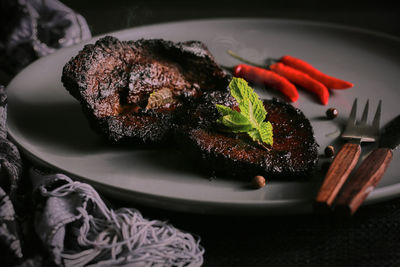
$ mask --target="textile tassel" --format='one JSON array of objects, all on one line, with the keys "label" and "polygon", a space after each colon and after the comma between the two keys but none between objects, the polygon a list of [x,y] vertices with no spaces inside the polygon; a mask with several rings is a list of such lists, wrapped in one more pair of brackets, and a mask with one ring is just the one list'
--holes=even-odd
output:
[{"label": "textile tassel", "polygon": [[[58,235],[59,230],[65,231],[64,237],[68,236],[69,242],[75,244],[65,247],[58,242],[60,250],[53,250],[54,257],[59,259],[58,263],[67,266],[103,266],[133,264],[137,266],[200,266],[203,261],[204,249],[199,245],[200,239],[196,240],[191,234],[182,232],[166,222],[155,220],[148,220],[142,217],[140,212],[131,208],[122,208],[115,210],[108,208],[95,190],[89,184],[73,181],[65,175],[58,174],[53,177],[46,176],[43,180],[52,181],[66,181],[56,188],[40,184],[39,189],[41,196],[49,200],[57,197],[57,201],[66,200],[63,205],[72,199],[75,205],[79,199],[82,205],[76,206],[72,215],[68,218],[62,215],[56,215],[65,225],[57,224],[44,238],[52,238]],[[48,242],[54,245],[55,242]],[[71,234],[73,237],[71,242]]]}]

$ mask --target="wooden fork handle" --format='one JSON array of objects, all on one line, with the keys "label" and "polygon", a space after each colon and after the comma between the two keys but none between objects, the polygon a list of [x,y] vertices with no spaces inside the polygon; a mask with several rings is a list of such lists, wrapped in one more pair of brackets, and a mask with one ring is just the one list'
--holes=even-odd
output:
[{"label": "wooden fork handle", "polygon": [[325,206],[331,206],[339,191],[342,186],[357,163],[361,152],[361,148],[359,144],[351,143],[346,143],[340,150],[337,154],[329,168],[321,187],[317,195],[316,202]]},{"label": "wooden fork handle", "polygon": [[375,150],[365,159],[357,170],[344,186],[335,203],[336,207],[347,210],[351,215],[358,209],[369,194],[376,186],[383,176],[392,158],[392,151],[387,148],[379,148]]}]

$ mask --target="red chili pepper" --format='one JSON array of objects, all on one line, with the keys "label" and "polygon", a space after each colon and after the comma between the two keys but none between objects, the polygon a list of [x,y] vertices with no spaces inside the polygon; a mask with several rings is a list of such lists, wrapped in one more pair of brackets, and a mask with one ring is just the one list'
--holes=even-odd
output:
[{"label": "red chili pepper", "polygon": [[289,100],[293,102],[297,101],[298,97],[298,92],[295,86],[286,78],[266,69],[248,65],[244,64],[239,64],[234,68],[233,73],[235,77],[239,77],[251,82],[264,85],[270,87],[279,91],[283,93]]},{"label": "red chili pepper", "polygon": [[329,92],[326,86],[311,77],[303,72],[289,66],[285,65],[282,63],[275,63],[270,66],[271,70],[285,77],[290,81],[313,93],[317,94],[321,103],[325,105],[328,103],[329,97]]},{"label": "red chili pepper", "polygon": [[353,87],[352,83],[330,76],[323,73],[314,67],[310,64],[300,59],[287,55],[285,55],[279,60],[284,64],[291,67],[303,72],[322,83],[327,87],[333,89],[345,89]]}]

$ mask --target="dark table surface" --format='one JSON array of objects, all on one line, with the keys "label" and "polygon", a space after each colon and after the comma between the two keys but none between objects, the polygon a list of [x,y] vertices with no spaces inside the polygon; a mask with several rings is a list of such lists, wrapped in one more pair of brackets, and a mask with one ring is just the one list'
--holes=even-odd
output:
[{"label": "dark table surface", "polygon": [[305,1],[300,4],[294,1],[261,1],[257,0],[237,1],[221,0],[185,1],[135,0],[137,1],[123,0],[106,1],[100,0],[95,2],[75,0],[63,0],[62,2],[82,14],[87,20],[93,35],[99,34],[135,26],[173,21],[207,18],[236,17],[251,17],[297,19],[327,22],[369,29],[400,36],[400,24],[399,7],[384,5],[370,1]]},{"label": "dark table surface", "polygon": [[[201,236],[201,243],[205,248],[205,266],[385,266],[400,266],[400,200],[396,199],[382,203],[363,207],[351,218],[345,218],[334,215],[319,215],[315,214],[298,216],[262,216],[252,217],[208,215],[181,213],[140,206],[136,203],[123,203],[112,198],[111,203],[138,208],[145,217],[167,220],[177,227]],[[74,9],[86,18],[93,35],[103,34],[108,32],[135,26],[181,20],[224,17],[252,17],[297,19],[327,22],[372,30],[400,36],[400,9],[395,7],[377,7],[376,3],[370,4],[368,2],[347,4],[343,3],[345,7],[334,7],[341,2],[324,2],[329,8],[323,6],[317,1],[306,2],[302,7],[297,7],[294,1],[286,1],[281,3],[269,1],[244,1],[240,2],[224,1],[199,1],[191,3],[180,1],[146,1],[138,0],[134,1],[122,0],[92,2],[75,0],[70,1],[64,0],[65,4]]]}]

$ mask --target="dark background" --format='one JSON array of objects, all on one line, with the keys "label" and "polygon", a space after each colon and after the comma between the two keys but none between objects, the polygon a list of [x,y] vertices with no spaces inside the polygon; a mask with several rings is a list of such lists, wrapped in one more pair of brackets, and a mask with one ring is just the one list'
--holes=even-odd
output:
[{"label": "dark background", "polygon": [[360,27],[396,35],[400,35],[400,8],[393,5],[388,5],[383,1],[296,1],[290,0],[278,1],[263,1],[247,0],[239,1],[219,0],[179,1],[141,0],[102,0],[96,1],[63,0],[61,1],[81,14],[87,19],[93,35],[103,33],[134,26],[172,21],[206,18],[233,17],[255,17],[296,19],[321,21]]},{"label": "dark background", "polygon": [[[361,208],[353,218],[337,216],[333,214],[323,215],[316,214],[300,216],[268,217],[254,217],[222,216],[179,213],[140,206],[135,203],[123,203],[113,200],[115,204],[139,208],[145,217],[167,220],[177,227],[199,235],[201,239],[201,243],[205,248],[205,266],[386,266],[400,266],[400,200],[394,200]],[[293,1],[203,1],[192,2],[182,1],[131,1],[125,0],[95,1],[63,0],[65,4],[78,12],[86,18],[93,35],[141,25],[192,19],[224,17],[255,17],[297,19],[327,22],[363,28],[400,36],[400,8],[385,6],[381,3],[374,2],[314,1],[303,2]]]}]

